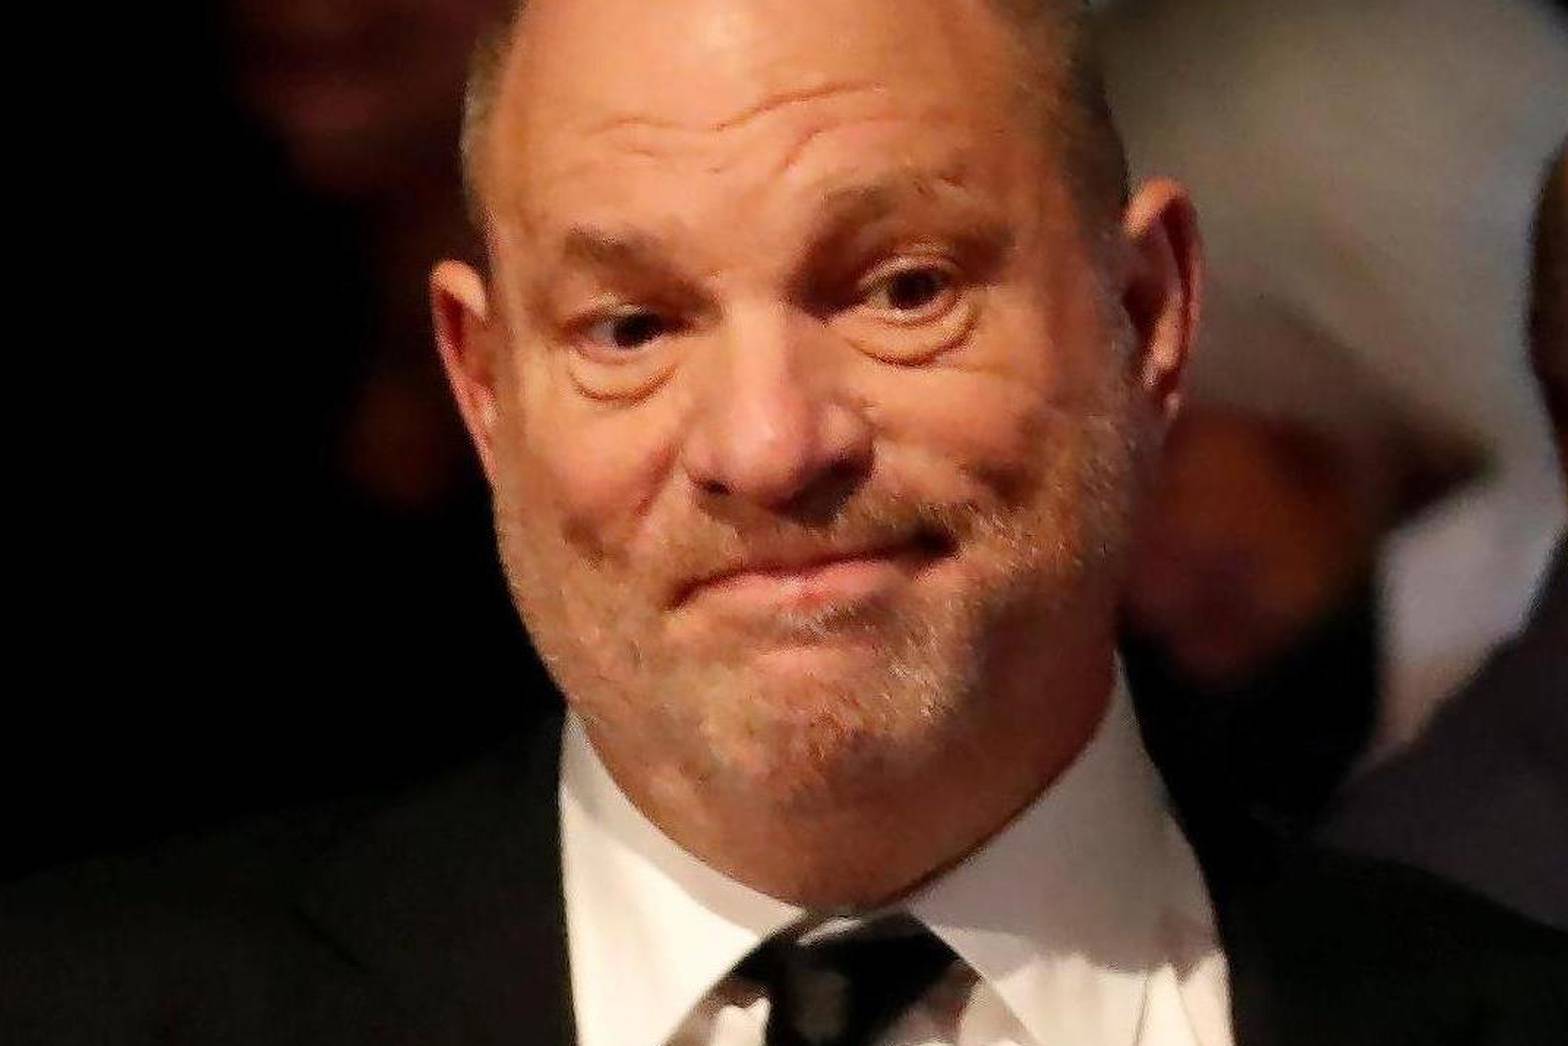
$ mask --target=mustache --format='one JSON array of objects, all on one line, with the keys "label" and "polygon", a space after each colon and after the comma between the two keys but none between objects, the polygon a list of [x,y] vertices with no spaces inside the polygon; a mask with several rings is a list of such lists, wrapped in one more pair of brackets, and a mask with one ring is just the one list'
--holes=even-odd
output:
[{"label": "mustache", "polygon": [[665,606],[678,606],[705,584],[742,572],[799,569],[838,559],[874,555],[911,554],[935,557],[949,553],[992,520],[995,511],[970,501],[934,502],[895,492],[861,495],[846,503],[828,519],[810,521],[762,511],[737,513],[721,518],[699,511],[683,526],[673,527],[653,558],[657,571],[649,579]]}]

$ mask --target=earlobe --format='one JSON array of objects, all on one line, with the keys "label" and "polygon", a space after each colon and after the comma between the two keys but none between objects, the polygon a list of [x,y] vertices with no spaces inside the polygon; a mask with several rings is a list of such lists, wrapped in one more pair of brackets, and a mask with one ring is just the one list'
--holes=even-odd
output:
[{"label": "earlobe", "polygon": [[1129,249],[1123,304],[1137,343],[1135,359],[1140,384],[1150,407],[1167,426],[1179,410],[1184,373],[1196,338],[1203,291],[1203,263],[1201,239],[1192,202],[1183,186],[1166,179],[1155,179],[1143,185],[1128,206],[1123,218],[1123,234]]},{"label": "earlobe", "polygon": [[498,416],[496,378],[496,340],[488,294],[483,277],[468,264],[444,260],[433,271],[430,283],[433,321],[439,355],[463,419],[476,448],[486,475],[493,478],[493,441]]}]

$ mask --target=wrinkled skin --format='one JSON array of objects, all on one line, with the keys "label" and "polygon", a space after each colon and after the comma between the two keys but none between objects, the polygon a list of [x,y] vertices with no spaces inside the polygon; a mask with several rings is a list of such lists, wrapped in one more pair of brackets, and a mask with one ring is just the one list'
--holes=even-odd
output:
[{"label": "wrinkled skin", "polygon": [[527,625],[619,786],[662,829],[706,862],[774,895],[815,904],[871,903],[909,885],[986,837],[1063,768],[1095,728],[1112,683],[1115,588],[1135,497],[1174,400],[1195,313],[1196,247],[1185,197],[1168,182],[1147,187],[1118,224],[1080,214],[1037,119],[1015,97],[1021,61],[1002,24],[977,0],[840,3],[592,0],[532,6],[508,68],[487,166],[492,268],[488,281],[456,264],[437,270],[434,298],[444,357],[494,488],[503,559]]}]

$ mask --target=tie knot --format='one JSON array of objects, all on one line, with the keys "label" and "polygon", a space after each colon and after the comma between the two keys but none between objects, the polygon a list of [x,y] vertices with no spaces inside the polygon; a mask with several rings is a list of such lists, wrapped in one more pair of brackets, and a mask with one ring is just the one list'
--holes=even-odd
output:
[{"label": "tie knot", "polygon": [[770,1001],[766,1046],[861,1046],[886,1030],[942,976],[956,956],[945,944],[913,917],[901,913],[882,917],[841,932],[788,932],[769,939],[741,964],[736,973],[762,985]]}]

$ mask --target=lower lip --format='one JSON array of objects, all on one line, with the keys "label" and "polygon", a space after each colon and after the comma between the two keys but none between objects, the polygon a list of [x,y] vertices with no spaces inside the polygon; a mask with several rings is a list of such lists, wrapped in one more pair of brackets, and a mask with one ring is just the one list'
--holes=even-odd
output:
[{"label": "lower lip", "polygon": [[911,578],[915,572],[933,558],[928,554],[911,553],[848,558],[796,570],[743,572],[702,586],[692,595],[695,600],[713,599],[737,608],[780,611],[808,609],[865,602],[887,594]]}]

